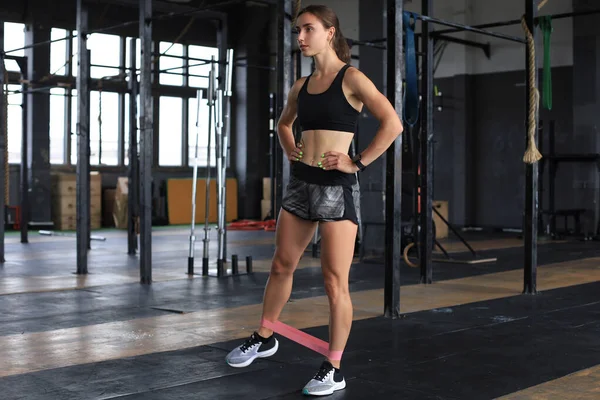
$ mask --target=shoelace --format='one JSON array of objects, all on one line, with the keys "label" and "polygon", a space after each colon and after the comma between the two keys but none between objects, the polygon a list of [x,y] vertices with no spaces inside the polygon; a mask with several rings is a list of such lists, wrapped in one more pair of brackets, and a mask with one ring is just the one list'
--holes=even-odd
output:
[{"label": "shoelace", "polygon": [[240,348],[243,353],[244,351],[244,353],[253,346],[260,343],[260,341],[256,338],[254,334],[250,337],[250,338],[245,341]]},{"label": "shoelace", "polygon": [[325,378],[332,369],[325,365],[322,365],[321,367],[313,379],[323,382]]}]

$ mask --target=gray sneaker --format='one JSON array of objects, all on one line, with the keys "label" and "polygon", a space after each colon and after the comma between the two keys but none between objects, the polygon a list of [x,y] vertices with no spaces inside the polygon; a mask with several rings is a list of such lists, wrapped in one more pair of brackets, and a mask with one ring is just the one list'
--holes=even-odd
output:
[{"label": "gray sneaker", "polygon": [[241,345],[230,352],[226,357],[226,361],[230,366],[238,368],[246,367],[252,363],[257,358],[263,358],[272,356],[278,351],[278,342],[274,335],[265,340],[261,340],[256,331],[249,338]]},{"label": "gray sneaker", "polygon": [[303,389],[302,393],[306,395],[321,396],[330,395],[334,393],[335,391],[344,389],[346,386],[345,380],[341,372],[336,372],[335,369],[330,362],[324,361],[316,375],[311,379]]}]

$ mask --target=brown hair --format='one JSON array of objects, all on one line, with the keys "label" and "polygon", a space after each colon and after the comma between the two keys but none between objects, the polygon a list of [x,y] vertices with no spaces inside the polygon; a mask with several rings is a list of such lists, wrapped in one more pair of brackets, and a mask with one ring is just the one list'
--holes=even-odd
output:
[{"label": "brown hair", "polygon": [[346,63],[349,63],[351,59],[350,49],[346,40],[341,31],[339,24],[339,20],[335,12],[329,7],[322,5],[309,5],[300,10],[296,16],[296,20],[301,14],[308,13],[315,15],[322,23],[326,29],[333,27],[336,29],[332,40],[333,47],[339,59]]}]

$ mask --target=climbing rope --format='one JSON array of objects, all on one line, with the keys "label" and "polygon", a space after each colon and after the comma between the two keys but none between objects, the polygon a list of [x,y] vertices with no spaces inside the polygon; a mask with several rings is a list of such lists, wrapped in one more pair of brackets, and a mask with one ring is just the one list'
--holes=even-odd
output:
[{"label": "climbing rope", "polygon": [[[528,55],[527,66],[529,73],[529,86],[530,90],[529,95],[528,126],[528,144],[523,159],[524,163],[532,164],[540,160],[542,156],[538,150],[535,141],[536,127],[537,117],[539,109],[539,92],[536,86],[536,67],[535,44],[532,32],[528,28],[524,14],[521,19],[521,24],[526,34],[527,38]],[[542,0],[538,5],[538,11],[546,4],[548,0]]]}]

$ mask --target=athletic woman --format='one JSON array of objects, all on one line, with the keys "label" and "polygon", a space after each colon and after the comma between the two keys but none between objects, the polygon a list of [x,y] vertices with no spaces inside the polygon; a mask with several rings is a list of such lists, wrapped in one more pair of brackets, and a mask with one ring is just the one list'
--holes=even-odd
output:
[{"label": "athletic woman", "polygon": [[[361,171],[383,154],[403,130],[400,119],[388,100],[363,73],[350,65],[350,51],[340,29],[337,16],[329,7],[312,4],[299,11],[296,27],[298,44],[303,55],[314,59],[315,70],[310,76],[299,79],[290,90],[286,105],[278,122],[278,138],[291,164],[290,180],[283,198],[276,231],[276,248],[264,294],[262,320],[258,330],[242,344],[227,355],[226,360],[232,367],[246,367],[257,358],[269,357],[276,353],[279,343],[268,326],[277,321],[291,294],[294,270],[311,240],[318,222],[321,235],[321,261],[324,284],[330,306],[329,335],[329,353],[316,374],[304,387],[303,393],[310,395],[328,395],[347,386],[339,366],[348,339],[353,318],[353,309],[349,292],[349,271],[352,263],[358,222],[353,192],[357,192],[355,173]],[[358,117],[364,105],[381,124],[371,144],[351,159],[348,155]],[[292,126],[297,117],[302,128],[301,143],[295,144]]]}]

